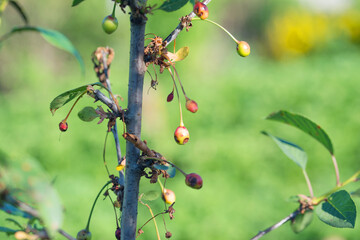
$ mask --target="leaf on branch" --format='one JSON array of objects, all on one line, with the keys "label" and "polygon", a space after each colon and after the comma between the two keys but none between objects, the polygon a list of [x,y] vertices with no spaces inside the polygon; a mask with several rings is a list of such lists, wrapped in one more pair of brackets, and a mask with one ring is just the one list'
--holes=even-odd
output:
[{"label": "leaf on branch", "polygon": [[85,85],[68,91],[61,94],[55,98],[54,98],[50,104],[50,110],[54,116],[55,111],[69,102],[75,98],[79,96],[85,92],[88,86],[89,85]]},{"label": "leaf on branch", "polygon": [[31,215],[23,211],[12,205],[8,203],[4,202],[0,207],[0,211],[1,210],[7,213],[15,216],[19,216],[21,217],[30,219],[33,218]]},{"label": "leaf on branch", "polygon": [[266,119],[271,120],[273,120],[285,123],[298,128],[299,129],[307,133],[318,141],[333,155],[334,152],[332,144],[330,139],[325,131],[318,125],[307,118],[304,117],[300,115],[281,110],[277,112],[273,113],[266,117]]},{"label": "leaf on branch", "polygon": [[6,235],[11,235],[18,231],[19,230],[14,230],[9,228],[3,227],[0,226],[0,232],[4,232],[8,234]]},{"label": "leaf on branch", "polygon": [[307,155],[305,151],[302,148],[295,144],[285,140],[272,135],[264,131],[263,130],[263,134],[268,136],[277,144],[284,154],[304,170],[305,170],[307,162]]},{"label": "leaf on branch", "polygon": [[96,118],[100,116],[99,115],[93,107],[87,106],[89,107],[85,107],[80,111],[78,112],[78,116],[81,120],[86,122],[90,122]]},{"label": "leaf on branch", "polygon": [[316,209],[316,213],[321,221],[331,226],[339,228],[354,228],[355,224],[356,216],[356,207],[349,193],[345,190],[341,190],[330,195],[327,201],[321,203]]},{"label": "leaf on branch", "polygon": [[29,23],[28,20],[27,16],[24,11],[23,9],[16,1],[12,0],[8,2],[11,4],[9,5],[12,5],[15,9],[21,16],[23,20],[26,25]]},{"label": "leaf on branch", "polygon": [[312,210],[308,210],[303,214],[298,214],[291,222],[291,226],[292,230],[296,233],[300,233],[302,231],[308,226],[309,226],[313,218],[313,212]]},{"label": "leaf on branch", "polygon": [[149,191],[143,194],[141,199],[144,200],[149,201],[153,201],[159,198],[160,196],[160,192],[158,191],[152,190],[150,191]]},{"label": "leaf on branch", "polygon": [[154,164],[153,167],[159,170],[165,170],[165,171],[169,169],[169,166],[160,164]]},{"label": "leaf on branch", "polygon": [[172,166],[169,166],[169,169],[165,171],[169,174],[169,177],[171,178],[175,177],[176,173],[176,168]]},{"label": "leaf on branch", "polygon": [[16,27],[12,29],[9,33],[4,36],[0,42],[6,39],[15,33],[19,32],[28,31],[34,31],[40,33],[43,38],[49,43],[54,46],[58,48],[68,52],[75,56],[80,66],[83,76],[85,72],[85,68],[83,60],[80,55],[76,48],[73,45],[69,39],[61,33],[57,31],[48,29],[46,29],[39,27],[23,26],[25,27]]},{"label": "leaf on branch", "polygon": [[194,7],[195,3],[195,0],[189,0],[189,1]]},{"label": "leaf on branch", "polygon": [[85,0],[73,0],[72,7],[74,7],[78,5],[79,4]]},{"label": "leaf on branch", "polygon": [[176,11],[177,10],[183,7],[189,0],[166,0],[158,9],[168,12]]},{"label": "leaf on branch", "polygon": [[188,56],[189,52],[189,47],[183,47],[179,49],[175,54],[170,52],[167,52],[167,54],[171,61],[174,62],[183,60]]}]

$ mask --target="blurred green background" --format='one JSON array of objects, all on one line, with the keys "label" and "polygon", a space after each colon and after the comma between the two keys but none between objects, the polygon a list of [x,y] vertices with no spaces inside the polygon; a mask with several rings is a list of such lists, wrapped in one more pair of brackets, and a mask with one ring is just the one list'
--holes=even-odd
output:
[{"label": "blurred green background", "polygon": [[[322,126],[332,139],[340,169],[341,180],[345,180],[360,168],[360,111],[359,65],[360,61],[360,9],[356,1],[294,1],[214,0],[209,4],[210,18],[224,26],[239,39],[250,42],[252,52],[248,58],[238,57],[235,43],[219,29],[205,22],[195,21],[189,32],[182,32],[177,39],[177,47],[190,46],[190,55],[182,62],[177,63],[177,68],[188,95],[199,103],[199,111],[195,114],[184,112],[184,121],[191,134],[191,141],[183,147],[173,141],[173,133],[179,122],[177,102],[167,103],[166,98],[172,89],[172,81],[167,73],[160,75],[157,90],[150,89],[150,76],[146,76],[144,89],[143,128],[142,138],[147,140],[149,146],[162,154],[188,172],[197,172],[203,177],[204,185],[200,192],[186,187],[180,174],[166,183],[177,195],[175,219],[166,223],[173,235],[172,239],[248,239],[286,216],[297,208],[297,204],[288,201],[289,197],[298,194],[309,194],[300,169],[283,155],[270,139],[259,133],[264,130],[298,144],[309,154],[308,171],[316,195],[320,195],[335,186],[335,178],[330,156],[322,146],[305,134],[291,127],[264,120],[269,113],[282,109],[303,114]],[[50,179],[56,178],[55,184],[65,209],[64,229],[74,235],[84,227],[94,198],[107,179],[102,160],[102,153],[107,124],[84,123],[73,113],[69,119],[69,131],[59,134],[58,124],[66,115],[70,106],[63,107],[52,117],[48,105],[53,98],[66,90],[97,81],[92,69],[90,55],[99,46],[110,46],[116,51],[111,71],[112,90],[125,98],[122,106],[126,108],[129,53],[129,15],[117,10],[119,28],[113,35],[106,35],[101,28],[101,20],[112,11],[112,2],[89,0],[72,9],[70,1],[21,1],[21,4],[27,12],[31,24],[60,31],[72,41],[84,59],[86,67],[86,76],[82,77],[79,67],[74,57],[47,44],[37,33],[23,33],[15,35],[4,43],[0,51],[0,148],[11,154],[30,155],[38,159],[48,173]],[[313,222],[303,233],[294,234],[287,223],[262,239],[309,239],[329,240],[358,239],[360,234],[358,222],[354,229],[336,229],[326,225],[315,216]],[[111,203],[107,199],[96,206],[91,225],[92,239],[114,239],[115,225]],[[182,10],[172,13],[155,11],[149,17],[147,32],[165,37],[177,26],[179,17],[189,13],[192,8],[188,3]],[[14,10],[9,6],[4,13],[0,30],[1,35],[23,22]],[[115,174],[116,160],[113,141],[110,137],[107,147],[107,163]],[[139,204],[139,227],[151,217],[147,208]],[[156,235],[152,223],[148,223],[140,239],[155,239]],[[164,205],[160,199],[150,204],[154,212],[162,211]],[[141,192],[160,188],[143,180]],[[85,97],[75,109],[80,110],[82,106],[92,105],[92,99]],[[12,226],[5,219],[8,215],[1,213],[0,225]],[[359,184],[353,184],[346,189],[350,191],[358,188]],[[160,217],[158,223],[164,236],[163,225]],[[150,5],[162,2],[149,0]],[[6,239],[5,234],[0,234],[0,239]],[[123,140],[122,149],[125,153],[125,144]],[[359,208],[359,199],[355,201]]]}]

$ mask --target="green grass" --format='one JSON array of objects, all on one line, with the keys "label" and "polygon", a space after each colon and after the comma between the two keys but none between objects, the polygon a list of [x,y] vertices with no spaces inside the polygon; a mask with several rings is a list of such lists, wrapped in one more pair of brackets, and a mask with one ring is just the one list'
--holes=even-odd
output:
[{"label": "green grass", "polygon": [[[358,61],[360,54],[357,48],[341,49],[337,51],[319,53],[306,57],[276,62],[261,55],[260,46],[253,44],[250,58],[240,58],[235,51],[235,44],[209,25],[197,25],[188,33],[183,32],[177,43],[179,47],[186,45],[190,46],[190,56],[176,65],[189,96],[199,103],[199,111],[195,114],[184,112],[184,121],[191,134],[190,142],[184,146],[177,145],[173,139],[173,133],[179,122],[177,102],[166,103],[166,98],[172,87],[170,76],[165,73],[159,76],[158,90],[147,93],[151,78],[146,77],[144,91],[144,113],[142,138],[147,140],[149,146],[162,154],[186,171],[199,173],[204,178],[204,187],[200,190],[194,190],[185,186],[184,179],[180,174],[166,183],[177,195],[175,219],[171,221],[165,216],[167,227],[173,234],[173,239],[247,239],[283,218],[296,209],[297,205],[288,201],[289,197],[300,193],[309,194],[300,169],[283,155],[274,143],[259,132],[264,130],[293,142],[304,148],[309,157],[308,172],[313,184],[315,195],[320,195],[335,186],[335,178],[330,156],[322,146],[305,134],[291,127],[263,119],[271,112],[282,109],[305,115],[323,127],[331,137],[340,168],[341,179],[345,180],[359,169],[359,112]],[[128,35],[127,16],[121,16],[119,28],[124,30],[116,32],[114,36],[104,36],[100,27],[90,30],[69,26],[65,20],[58,23],[58,30],[64,30],[79,49],[84,58],[87,70],[86,78],[82,79],[76,61],[70,56],[44,44],[36,36],[24,35],[16,37],[1,48],[0,57],[4,71],[0,71],[2,91],[0,97],[0,148],[10,153],[30,155],[38,159],[47,171],[51,179],[56,178],[55,187],[58,191],[65,209],[64,229],[73,235],[85,227],[92,203],[98,191],[107,180],[102,160],[102,152],[107,124],[84,123],[79,120],[75,113],[69,118],[69,132],[59,134],[58,124],[65,116],[70,106],[65,106],[52,117],[48,107],[52,98],[65,91],[96,80],[91,68],[90,54],[99,45],[110,45],[116,52],[111,75],[114,92],[121,94],[126,100],[121,105],[126,106],[128,59]],[[357,224],[355,230],[331,228],[323,223],[315,216],[313,222],[303,233],[294,234],[287,224],[267,235],[264,239],[324,239],[334,236],[341,236],[345,239],[356,239],[359,233]],[[115,226],[113,210],[110,201],[101,199],[94,212],[91,228],[93,239],[114,239]],[[68,10],[64,5],[58,6],[73,18],[73,22],[82,26],[87,18],[89,27],[100,23],[105,12],[95,13],[93,18],[87,17],[91,7],[99,6],[90,0],[88,5]],[[107,159],[109,166],[115,174],[115,157],[113,140],[108,138]],[[159,21],[160,17],[156,13],[149,31],[156,31],[153,25],[160,24],[164,35],[172,29]],[[151,216],[146,207],[139,205],[139,227]],[[155,239],[154,227],[151,221],[144,229],[145,233],[140,239]],[[141,192],[160,188],[143,180],[141,186]],[[150,204],[157,213],[164,208],[160,199]],[[85,97],[76,109],[92,104],[92,99]],[[0,213],[0,226],[9,216]],[[204,34],[210,34],[212,42],[207,43]],[[160,217],[157,222],[164,235]],[[354,190],[359,186],[354,184],[347,189]],[[40,23],[48,15],[43,13],[43,19],[38,15]],[[50,19],[49,28],[57,21]],[[21,45],[29,37],[28,46]],[[28,15],[35,15],[36,6]],[[122,151],[125,152],[125,144],[122,140]]]}]

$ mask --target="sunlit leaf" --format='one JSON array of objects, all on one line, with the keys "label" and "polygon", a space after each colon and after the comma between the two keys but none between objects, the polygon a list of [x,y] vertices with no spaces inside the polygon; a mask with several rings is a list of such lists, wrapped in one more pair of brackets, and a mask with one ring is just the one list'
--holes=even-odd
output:
[{"label": "sunlit leaf", "polygon": [[125,165],[119,164],[116,168],[117,171],[120,171],[124,169],[125,167]]},{"label": "sunlit leaf", "polygon": [[296,233],[298,233],[302,231],[308,226],[309,226],[313,218],[313,212],[312,210],[308,210],[303,214],[298,214],[291,222],[291,226],[292,230]]},{"label": "sunlit leaf", "polygon": [[160,192],[158,191],[153,190],[149,191],[143,194],[142,199],[148,201],[153,201],[159,198],[160,196]]},{"label": "sunlit leaf", "polygon": [[300,115],[281,110],[281,111],[276,112],[269,115],[266,119],[273,120],[285,123],[298,128],[303,131],[307,133],[318,141],[333,155],[334,152],[332,144],[330,139],[327,134],[320,126],[308,119]]},{"label": "sunlit leaf", "polygon": [[184,6],[189,0],[165,0],[164,2],[158,9],[168,12],[176,11],[177,10]]},{"label": "sunlit leaf", "polygon": [[50,111],[54,114],[56,110],[63,106],[75,98],[86,92],[88,85],[84,85],[84,86],[79,87],[68,91],[61,94],[55,98],[53,100],[50,104]]},{"label": "sunlit leaf", "polygon": [[72,7],[76,6],[85,0],[73,0]]},{"label": "sunlit leaf", "polygon": [[295,144],[280,138],[274,136],[266,132],[261,132],[265,135],[269,136],[277,144],[284,154],[304,170],[305,170],[307,162],[307,155],[305,151],[300,147]]},{"label": "sunlit leaf", "polygon": [[355,224],[356,216],[356,207],[349,193],[345,190],[341,190],[332,194],[327,200],[323,202],[318,206],[316,208],[316,213],[320,220],[331,226],[339,228],[354,228]]},{"label": "sunlit leaf", "polygon": [[0,43],[15,33],[19,32],[30,31],[34,31],[40,33],[43,38],[49,43],[54,46],[58,48],[68,52],[74,55],[76,58],[80,66],[82,74],[84,74],[85,70],[84,63],[79,53],[68,38],[61,33],[57,31],[48,29],[46,29],[39,27],[24,26],[22,27],[16,27],[14,28],[8,33],[3,37],[1,38]]},{"label": "sunlit leaf", "polygon": [[19,13],[23,20],[26,25],[28,24],[28,20],[27,16],[24,11],[22,7],[17,3],[17,1],[12,0],[8,2],[10,3],[10,5],[14,7],[18,13]]},{"label": "sunlit leaf", "polygon": [[89,107],[85,107],[80,111],[78,112],[78,116],[81,120],[86,122],[90,122],[96,118],[100,116],[99,115],[93,107],[87,106]]},{"label": "sunlit leaf", "polygon": [[167,53],[169,57],[172,62],[180,61],[184,59],[188,56],[189,52],[189,47],[184,47],[180,48],[175,54],[169,52]]}]

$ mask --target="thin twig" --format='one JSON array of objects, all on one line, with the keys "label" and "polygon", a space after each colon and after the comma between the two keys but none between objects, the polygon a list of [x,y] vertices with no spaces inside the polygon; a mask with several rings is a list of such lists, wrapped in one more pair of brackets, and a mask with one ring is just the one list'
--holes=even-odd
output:
[{"label": "thin twig", "polygon": [[63,235],[63,236],[69,240],[75,240],[77,239],[73,237],[63,230],[62,229],[58,229],[59,234]]},{"label": "thin twig", "polygon": [[[181,21],[178,25],[164,41],[166,41],[166,46],[168,46],[172,41],[176,39],[179,33],[183,30],[184,26],[182,22]],[[187,15],[191,20],[194,16],[195,18],[195,14],[196,13],[192,12],[191,13]],[[210,3],[212,1],[210,0],[205,0],[202,2],[206,5]]]},{"label": "thin twig", "polygon": [[257,235],[250,239],[252,240],[256,240],[260,238],[266,234],[278,228],[290,220],[295,218],[300,212],[299,210],[296,210],[288,216],[283,219],[270,227],[264,230],[259,232]]},{"label": "thin twig", "polygon": [[139,138],[133,134],[128,133],[124,133],[123,136],[126,140],[134,144],[134,146],[140,150],[145,153],[145,155],[149,156],[150,157],[156,157],[156,155],[154,151],[150,150],[146,144]]}]

